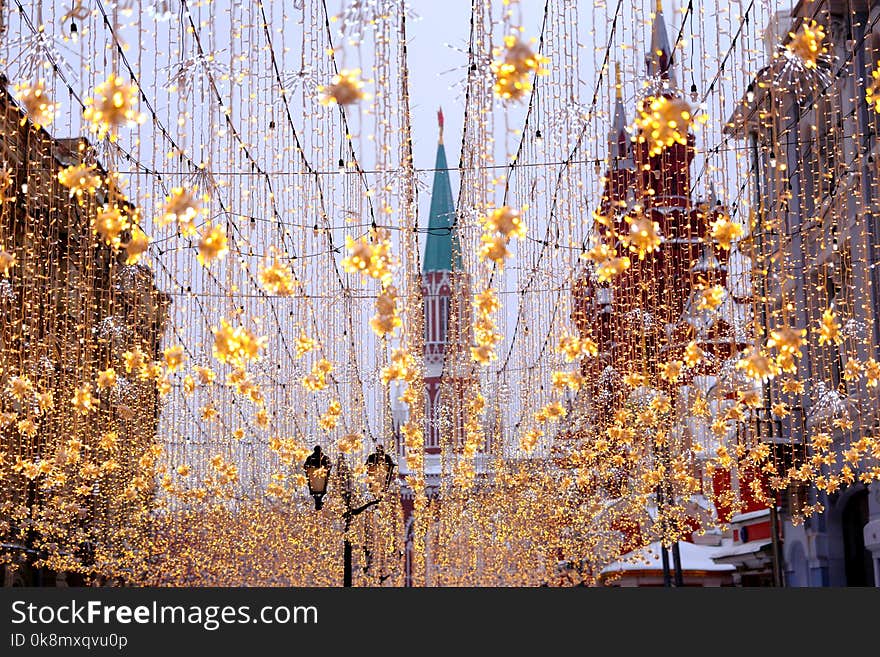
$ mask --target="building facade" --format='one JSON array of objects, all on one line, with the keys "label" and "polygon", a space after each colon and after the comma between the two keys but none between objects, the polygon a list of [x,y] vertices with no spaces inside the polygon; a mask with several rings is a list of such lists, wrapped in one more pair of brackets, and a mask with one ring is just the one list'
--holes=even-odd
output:
[{"label": "building facade", "polygon": [[[150,364],[161,357],[159,345],[168,315],[169,297],[155,287],[151,269],[143,264],[126,264],[126,252],[114,253],[93,231],[96,214],[107,199],[106,176],[85,140],[53,138],[45,129],[34,126],[6,89],[5,78],[0,85],[0,250],[15,259],[0,277],[0,554],[0,580],[6,585],[46,585],[81,582],[89,576],[90,564],[102,561],[102,572],[115,569],[106,562],[124,558],[128,532],[150,506],[155,482],[151,467],[159,407],[156,382],[125,372],[121,354],[138,346]],[[83,162],[94,163],[103,181],[98,189],[80,200],[58,181],[63,168]],[[117,374],[114,386],[97,386],[98,373],[112,367]],[[78,407],[71,402],[88,385],[92,401]],[[120,496],[96,495],[98,491],[119,491]],[[49,564],[34,569],[33,562]]]},{"label": "building facade", "polygon": [[[764,272],[757,287],[756,320],[771,330],[785,309],[793,309],[792,325],[809,328],[803,358],[799,360],[797,376],[806,384],[801,392],[784,389],[776,379],[765,387],[772,404],[784,403],[795,412],[783,421],[768,419],[764,424],[767,440],[784,448],[792,474],[809,467],[816,470],[818,489],[793,482],[781,503],[784,519],[784,571],[787,586],[880,586],[880,483],[861,476],[851,451],[876,440],[880,423],[877,390],[859,373],[864,364],[878,357],[878,234],[878,132],[880,121],[866,95],[880,58],[880,2],[820,0],[797,3],[790,11],[779,12],[766,30],[767,64],[750,83],[740,106],[726,127],[748,150],[755,217],[751,238],[753,267]],[[792,58],[779,51],[804,25],[823,25],[827,52],[814,68],[792,68]],[[828,312],[833,312],[842,328],[840,340],[819,341],[814,329]],[[816,447],[816,436],[833,441],[827,453]],[[811,511],[802,522],[797,513],[806,506]]]},{"label": "building facade", "polygon": [[[640,520],[618,528],[623,535],[621,560],[603,571],[608,583],[622,577],[623,585],[650,585],[678,580],[678,585],[722,585],[755,583],[771,580],[776,559],[772,556],[780,541],[766,504],[749,492],[758,475],[743,468],[715,468],[711,462],[721,447],[737,441],[736,426],[726,422],[727,414],[751,383],[735,380],[733,363],[746,346],[747,295],[729,280],[733,251],[707,239],[714,221],[729,215],[710,187],[702,198],[692,198],[691,166],[696,154],[693,133],[661,149],[633,137],[618,75],[603,192],[594,215],[594,242],[630,258],[628,267],[602,279],[595,256],[574,285],[573,319],[581,337],[596,343],[597,355],[583,359],[581,373],[587,382],[572,418],[586,417],[587,430],[559,442],[602,440],[620,428],[620,413],[635,415],[664,399],[672,407],[672,420],[660,422],[642,440],[663,436],[633,467],[599,467],[608,474],[601,484],[610,500],[632,493],[646,468],[667,473],[687,460],[688,475],[699,485],[681,489],[671,476],[659,481]],[[671,105],[685,102],[674,76],[672,51],[660,3],[654,14],[650,50],[646,55],[646,83],[639,100],[662,98]],[[655,231],[657,240],[644,249],[631,235]],[[703,290],[721,291],[712,310],[701,303]],[[697,400],[707,400],[706,414],[698,418],[692,410]],[[678,540],[656,541],[671,525]],[[760,526],[741,532],[740,521]],[[678,365],[673,376],[665,369],[670,363]],[[712,418],[722,418],[720,436]],[[635,370],[639,380],[626,378]],[[698,456],[681,460],[682,453]],[[623,449],[618,462],[627,460]],[[653,549],[642,547],[650,539]]]}]

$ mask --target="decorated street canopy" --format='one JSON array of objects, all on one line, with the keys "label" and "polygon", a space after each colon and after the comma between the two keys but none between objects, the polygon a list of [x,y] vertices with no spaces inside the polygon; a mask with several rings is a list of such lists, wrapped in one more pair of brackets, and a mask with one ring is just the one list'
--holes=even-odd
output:
[{"label": "decorated street canopy", "polygon": [[730,542],[737,517],[783,509],[794,524],[821,512],[829,495],[880,480],[876,183],[880,39],[877,11],[842,9],[832,2],[602,0],[595,2],[340,0],[233,2],[184,0],[6,0],[0,6],[0,554],[7,570],[42,567],[90,582],[159,585],[339,585],[350,557],[355,585],[593,585],[626,576],[651,549],[696,556],[714,574],[733,570],[710,557]]}]

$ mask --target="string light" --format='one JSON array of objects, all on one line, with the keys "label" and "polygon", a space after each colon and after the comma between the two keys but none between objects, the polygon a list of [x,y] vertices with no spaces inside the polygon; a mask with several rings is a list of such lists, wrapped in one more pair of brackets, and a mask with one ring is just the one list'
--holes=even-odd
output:
[{"label": "string light", "polygon": [[[669,15],[653,2],[548,3],[540,16],[520,1],[475,3],[457,77],[463,133],[454,136],[459,161],[422,167],[415,60],[406,50],[414,12],[379,0],[348,2],[332,17],[323,3],[228,3],[211,11],[191,2],[89,7],[15,1],[2,51],[13,92],[0,91],[5,162],[0,163],[0,312],[10,320],[0,328],[0,564],[15,573],[26,559],[88,580],[170,585],[339,584],[345,493],[366,501],[376,489],[365,460],[381,442],[400,468],[384,498],[349,527],[359,585],[593,585],[626,575],[621,564],[650,544],[696,539],[729,543],[726,524],[739,512],[769,508],[798,485],[829,493],[880,478],[880,450],[863,414],[880,392],[873,309],[862,286],[876,263],[866,207],[880,73],[859,63],[878,21],[842,32],[820,12],[779,31],[772,2]],[[326,506],[313,510],[302,465],[316,443],[333,458]],[[451,210],[430,211],[452,172]],[[807,501],[790,507],[794,523],[823,510]],[[176,44],[143,58],[144,44]],[[764,49],[752,25],[770,25]],[[587,48],[575,26],[594,25]],[[428,202],[422,190],[434,177],[439,186]]]}]

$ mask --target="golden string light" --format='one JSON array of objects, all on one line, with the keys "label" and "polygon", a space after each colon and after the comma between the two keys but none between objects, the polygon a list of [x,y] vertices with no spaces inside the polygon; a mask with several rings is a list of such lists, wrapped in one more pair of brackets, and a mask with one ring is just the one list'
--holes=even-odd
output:
[{"label": "golden string light", "polygon": [[[814,0],[783,19],[773,2],[677,12],[656,2],[546,3],[476,1],[467,16],[451,17],[468,49],[450,48],[452,85],[425,84],[424,57],[405,44],[429,39],[413,7],[346,1],[336,17],[321,3],[179,3],[179,21],[167,21],[168,3],[131,3],[131,9],[22,2],[2,17],[8,34],[0,53],[6,75],[0,101],[0,536],[0,567],[13,578],[43,567],[86,582],[176,585],[339,585],[343,533],[353,543],[356,585],[600,585],[624,579],[645,550],[671,550],[679,542],[736,557],[748,519],[782,511],[787,541],[797,541],[797,525],[814,513],[842,519],[846,506],[879,480],[876,228],[872,222],[880,65],[873,51],[880,25]],[[369,463],[381,444],[397,466],[381,501],[347,524],[345,504],[369,502],[379,489]],[[326,504],[315,511],[303,464],[317,444],[331,461]],[[442,86],[448,125],[425,123],[422,109]]]}]

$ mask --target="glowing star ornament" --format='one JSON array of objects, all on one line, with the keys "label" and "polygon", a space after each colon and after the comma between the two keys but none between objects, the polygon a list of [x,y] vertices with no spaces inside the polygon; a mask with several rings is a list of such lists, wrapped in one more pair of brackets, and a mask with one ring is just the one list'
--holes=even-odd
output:
[{"label": "glowing star ornament", "polygon": [[802,381],[795,379],[789,379],[784,381],[782,387],[783,391],[790,394],[802,394],[805,389],[804,383]]},{"label": "glowing star ornament", "polygon": [[209,385],[213,384],[216,378],[216,373],[211,368],[200,366],[194,366],[192,371],[196,372],[200,384],[205,385]]},{"label": "glowing star ornament", "polygon": [[571,362],[583,356],[596,356],[598,353],[598,346],[591,338],[582,338],[565,334],[560,339],[559,344],[556,348],[556,352],[564,354],[567,362]]},{"label": "glowing star ornament", "polygon": [[585,380],[581,372],[568,372],[554,371],[551,375],[551,381],[554,389],[561,391],[567,389],[574,391],[579,391]]},{"label": "glowing star ornament", "polygon": [[71,403],[78,413],[83,415],[87,415],[95,409],[99,401],[91,395],[92,389],[90,384],[85,383],[74,390],[74,395],[71,399]]},{"label": "glowing star ornament", "polygon": [[345,454],[350,454],[361,450],[363,443],[363,436],[359,433],[350,433],[343,436],[338,440],[337,445],[338,450]]},{"label": "glowing star ornament", "polygon": [[92,219],[91,222],[93,232],[101,238],[105,243],[116,251],[121,247],[121,239],[122,233],[128,229],[130,225],[128,218],[117,204],[105,204],[96,214]]},{"label": "glowing star ornament", "polygon": [[135,370],[142,368],[146,363],[146,355],[139,345],[123,353],[123,360],[125,369],[127,373],[131,373]]},{"label": "glowing star ornament", "polygon": [[343,270],[350,273],[360,273],[364,276],[379,280],[384,285],[389,285],[393,278],[393,272],[397,265],[397,260],[391,253],[390,235],[385,228],[372,229],[367,237],[357,240],[348,236],[346,238],[346,245],[349,255],[341,261]]},{"label": "glowing star ornament", "polygon": [[771,331],[767,344],[768,348],[777,348],[779,351],[776,361],[781,371],[786,372],[796,372],[797,368],[794,360],[801,357],[802,353],[801,350],[806,341],[805,338],[807,333],[806,329],[796,329],[784,326]]},{"label": "glowing star ornament", "polygon": [[710,233],[711,237],[718,245],[722,250],[731,250],[732,242],[742,237],[744,233],[742,226],[723,214],[717,218],[710,226]]},{"label": "glowing star ornament", "polygon": [[725,288],[719,285],[714,285],[701,290],[698,297],[697,310],[716,310],[723,302],[725,294]]},{"label": "glowing star ornament", "polygon": [[493,346],[489,345],[479,345],[475,347],[471,347],[471,356],[472,360],[483,366],[486,366],[498,358]]},{"label": "glowing star ornament", "polygon": [[117,385],[117,375],[113,367],[111,367],[98,373],[97,381],[96,381],[98,389],[104,390],[112,388]]},{"label": "glowing star ornament", "polygon": [[632,140],[638,143],[647,145],[650,157],[658,156],[668,148],[676,144],[687,145],[688,139],[688,131],[694,119],[690,105],[681,98],[668,98],[664,96],[651,96],[639,102],[637,106],[637,115]]},{"label": "glowing star ornament", "polygon": [[828,54],[828,50],[825,40],[826,35],[824,27],[813,19],[803,21],[797,32],[788,32],[789,40],[784,46],[789,57],[799,60],[805,69],[816,69],[822,57]]},{"label": "glowing star ornament", "polygon": [[390,364],[382,369],[381,374],[381,378],[383,385],[387,386],[393,381],[399,381],[412,382],[415,378],[418,372],[416,358],[402,348],[393,350]]},{"label": "glowing star ornament", "polygon": [[684,362],[677,360],[674,360],[661,364],[661,377],[670,383],[676,383],[680,377]]},{"label": "glowing star ornament", "polygon": [[198,252],[197,259],[199,263],[206,267],[216,260],[220,259],[225,256],[228,251],[228,243],[225,226],[219,224],[215,225],[207,224],[203,229],[198,246]]},{"label": "glowing star ornament", "polygon": [[880,362],[879,362],[873,358],[871,358],[865,362],[864,367],[866,382],[866,386],[870,388],[874,388],[878,387],[878,382],[880,382]]},{"label": "glowing star ornament", "polygon": [[295,338],[295,357],[299,358],[318,347],[318,342],[304,332]]},{"label": "glowing star ornament", "polygon": [[483,234],[481,237],[481,246],[479,250],[479,257],[480,261],[489,260],[493,261],[502,271],[505,259],[511,255],[510,251],[507,249],[508,239],[502,235],[497,235]]},{"label": "glowing star ornament", "polygon": [[125,263],[128,265],[134,265],[141,261],[143,254],[147,252],[150,242],[149,237],[137,226],[132,226],[130,232],[131,236],[129,240],[124,246],[126,253],[126,258]]},{"label": "glowing star ornament", "polygon": [[612,257],[596,262],[595,269],[596,278],[599,283],[611,282],[616,277],[624,273],[631,265],[630,257],[624,256]]},{"label": "glowing star ornament", "polygon": [[540,429],[535,428],[524,432],[520,440],[520,447],[526,452],[530,452],[534,450],[542,436],[544,436],[544,432]]},{"label": "glowing star ornament", "polygon": [[95,165],[78,164],[69,166],[60,170],[58,174],[58,179],[61,185],[69,189],[69,193],[71,198],[75,196],[82,203],[84,194],[92,195],[102,186],[102,179]]},{"label": "glowing star ornament", "polygon": [[844,370],[843,378],[847,381],[851,381],[858,380],[861,376],[863,365],[857,358],[850,357],[847,361]]},{"label": "glowing star ornament", "polygon": [[500,307],[500,303],[496,294],[492,288],[487,288],[486,290],[474,295],[474,299],[473,306],[478,313],[485,315],[491,314],[497,311]]},{"label": "glowing star ornament", "polygon": [[633,216],[628,216],[627,219],[630,225],[628,234],[624,239],[630,250],[638,255],[639,260],[644,260],[645,256],[653,252],[658,249],[663,240],[659,223],[654,221],[640,213]]},{"label": "glowing star ornament", "polygon": [[742,357],[736,363],[736,369],[743,371],[748,377],[758,382],[767,382],[779,373],[779,369],[774,359],[761,350],[756,348],[752,348]]},{"label": "glowing star ornament", "polygon": [[6,250],[0,245],[0,273],[5,277],[9,276],[10,269],[16,265],[17,261],[16,255]]},{"label": "glowing star ornament", "polygon": [[33,393],[34,387],[30,379],[26,376],[14,376],[9,379],[6,388],[6,392],[10,394],[18,400],[23,401]]},{"label": "glowing star ornament", "polygon": [[330,85],[318,86],[318,91],[324,94],[320,103],[327,106],[340,105],[344,106],[355,104],[371,97],[363,89],[365,82],[361,77],[362,69],[344,69],[332,78]]},{"label": "glowing star ornament", "polygon": [[527,227],[519,212],[508,206],[503,206],[496,209],[487,217],[482,220],[483,226],[487,231],[498,233],[506,238],[525,238]]},{"label": "glowing star ornament", "polygon": [[871,73],[872,78],[870,84],[866,84],[866,100],[869,106],[873,107],[873,108],[876,113],[880,113],[880,67],[874,69]]},{"label": "glowing star ornament", "polygon": [[52,123],[57,114],[57,105],[48,96],[46,92],[46,81],[41,78],[30,83],[14,85],[14,95],[26,112],[26,118],[22,118],[21,125],[25,124],[28,117],[37,128],[48,126]]},{"label": "glowing star ornament", "polygon": [[245,327],[232,327],[225,319],[221,319],[220,327],[211,327],[214,335],[214,343],[212,351],[215,358],[222,363],[228,363],[242,368],[247,362],[259,360],[260,352],[267,342],[267,338],[257,336]]},{"label": "glowing star ornament", "polygon": [[696,341],[690,341],[685,349],[683,357],[684,363],[689,367],[695,367],[704,357],[704,351],[701,349]]},{"label": "glowing star ornament", "polygon": [[310,373],[303,378],[302,384],[305,389],[314,392],[322,390],[328,386],[327,377],[333,370],[333,366],[331,362],[323,358],[315,362]]},{"label": "glowing star ornament", "polygon": [[139,92],[136,86],[126,84],[121,77],[111,73],[105,82],[101,83],[95,88],[93,97],[86,99],[83,116],[91,131],[97,135],[98,139],[104,139],[108,134],[112,142],[116,140],[118,130],[125,125],[134,125],[142,123],[146,118],[136,110],[136,105]]},{"label": "glowing star ornament", "polygon": [[516,35],[506,35],[504,39],[503,48],[493,48],[493,59],[490,69],[495,78],[494,89],[495,95],[503,101],[519,101],[532,91],[532,76],[545,75],[549,72],[545,65],[549,63],[549,59],[533,51],[529,44],[525,43]]},{"label": "glowing star ornament", "polygon": [[402,325],[402,320],[398,314],[397,297],[397,289],[393,286],[388,286],[381,291],[377,297],[376,304],[376,313],[370,320],[370,326],[376,335],[383,337],[392,333],[398,327]]},{"label": "glowing star ornament", "polygon": [[820,346],[827,344],[839,345],[843,343],[843,337],[841,333],[841,324],[837,321],[837,317],[833,308],[829,308],[824,311],[819,323],[818,331],[819,335],[818,342]]},{"label": "glowing star ornament", "polygon": [[186,358],[183,346],[181,345],[174,345],[163,350],[163,357],[166,368],[169,372],[173,372],[181,368]]},{"label": "glowing star ornament", "polygon": [[191,236],[196,233],[195,220],[202,211],[197,189],[190,190],[182,187],[175,187],[170,190],[170,194],[165,199],[164,212],[157,220],[157,225],[163,227],[173,222],[177,222],[180,231],[183,236]]},{"label": "glowing star ornament", "polygon": [[288,297],[294,294],[298,286],[296,281],[290,268],[275,257],[274,256],[271,262],[265,262],[259,272],[259,277],[260,285],[268,292],[275,295]]}]

